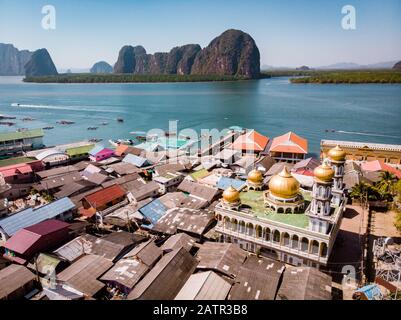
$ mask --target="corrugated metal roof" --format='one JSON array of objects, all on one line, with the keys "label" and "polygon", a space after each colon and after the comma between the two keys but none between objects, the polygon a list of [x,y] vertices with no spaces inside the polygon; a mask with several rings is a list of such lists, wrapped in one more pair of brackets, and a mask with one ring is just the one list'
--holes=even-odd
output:
[{"label": "corrugated metal roof", "polygon": [[162,203],[159,199],[155,199],[155,200],[139,209],[139,212],[145,216],[145,217],[151,221],[152,225],[156,224],[159,219],[166,213],[167,209]]},{"label": "corrugated metal roof", "polygon": [[6,132],[0,133],[0,142],[7,141],[11,140],[24,139],[39,137],[43,137],[44,135],[43,130],[41,129],[35,129],[31,130],[27,130],[18,132],[19,131],[13,132]]},{"label": "corrugated metal roof", "polygon": [[97,145],[93,147],[89,152],[90,155],[95,155],[104,149],[105,148],[101,145]]},{"label": "corrugated metal roof", "polygon": [[90,203],[92,207],[96,208],[103,205],[107,204],[109,202],[125,196],[125,191],[118,185],[113,185],[111,186],[86,196],[85,199]]},{"label": "corrugated metal roof", "polygon": [[196,273],[191,276],[182,288],[175,298],[175,300],[225,300],[231,288],[231,284],[211,270],[206,272]]},{"label": "corrugated metal roof", "polygon": [[5,268],[0,271],[0,300],[1,300],[17,290],[23,287],[30,282],[35,280],[35,275],[25,267],[20,265],[12,264]]},{"label": "corrugated metal roof", "polygon": [[222,190],[226,190],[228,187],[232,186],[237,190],[242,190],[243,187],[245,187],[246,183],[245,181],[237,179],[234,179],[222,176],[218,181],[217,183],[217,187]]},{"label": "corrugated metal roof", "polygon": [[122,161],[126,163],[129,163],[134,165],[137,167],[142,167],[148,165],[150,165],[150,162],[145,158],[141,157],[131,154],[127,154]]},{"label": "corrugated metal roof", "polygon": [[127,297],[128,300],[170,300],[174,299],[177,294],[195,269],[198,261],[186,250],[184,248],[180,248],[164,255],[159,261],[135,287]]},{"label": "corrugated metal roof", "polygon": [[0,227],[10,236],[14,235],[18,230],[25,228],[46,220],[54,218],[60,214],[66,212],[75,208],[74,203],[70,199],[66,197],[55,201],[41,207],[35,209],[29,208],[19,212],[7,217],[0,220]]}]

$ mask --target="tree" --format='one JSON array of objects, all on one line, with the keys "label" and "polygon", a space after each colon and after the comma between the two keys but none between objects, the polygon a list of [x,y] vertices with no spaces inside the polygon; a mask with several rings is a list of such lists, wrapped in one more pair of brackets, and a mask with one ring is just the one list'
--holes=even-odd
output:
[{"label": "tree", "polygon": [[397,180],[395,176],[391,173],[387,171],[385,171],[381,173],[380,178],[381,178],[379,182],[377,182],[376,187],[375,185],[377,191],[378,191],[383,199],[387,198],[391,198],[394,194],[394,186]]}]

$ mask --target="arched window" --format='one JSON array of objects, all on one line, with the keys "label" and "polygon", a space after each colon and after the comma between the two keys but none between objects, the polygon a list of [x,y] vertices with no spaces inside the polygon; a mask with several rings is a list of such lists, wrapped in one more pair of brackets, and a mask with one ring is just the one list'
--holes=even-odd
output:
[{"label": "arched window", "polygon": [[279,243],[280,241],[280,232],[277,230],[275,230],[273,234],[273,242]]},{"label": "arched window", "polygon": [[254,228],[252,223],[248,223],[247,226],[247,235],[252,236],[254,235]]},{"label": "arched window", "polygon": [[298,249],[299,247],[299,237],[297,235],[293,235],[292,238],[292,242],[291,247],[294,249]]},{"label": "arched window", "polygon": [[320,251],[320,256],[322,257],[326,257],[328,252],[328,248],[326,243],[324,242],[322,242],[320,248],[321,248]]},{"label": "arched window", "polygon": [[264,233],[264,237],[266,241],[270,241],[271,237],[271,232],[269,228],[265,228]]},{"label": "arched window", "polygon": [[257,238],[261,238],[262,236],[262,230],[263,230],[261,226],[260,225],[256,225],[255,229],[256,231],[256,236]]},{"label": "arched window", "polygon": [[240,221],[239,224],[239,232],[241,233],[245,233],[245,223],[244,221]]},{"label": "arched window", "polygon": [[284,209],[281,207],[279,207],[277,211],[277,213],[284,213]]},{"label": "arched window", "polygon": [[319,253],[319,242],[315,240],[313,240],[311,246],[311,252],[309,252],[315,255],[318,255]]},{"label": "arched window", "polygon": [[231,222],[232,231],[238,231],[238,221],[236,219],[232,219]]},{"label": "arched window", "polygon": [[302,238],[301,243],[301,251],[306,252],[308,252],[309,242],[310,241],[306,238]]},{"label": "arched window", "polygon": [[286,231],[282,236],[282,245],[287,246],[289,246],[290,242],[290,237],[288,233]]}]

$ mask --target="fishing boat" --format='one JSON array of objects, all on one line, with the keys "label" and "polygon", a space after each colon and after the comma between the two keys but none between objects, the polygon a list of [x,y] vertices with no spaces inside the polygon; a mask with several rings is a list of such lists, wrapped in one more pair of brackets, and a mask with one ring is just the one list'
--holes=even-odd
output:
[{"label": "fishing boat", "polygon": [[30,117],[26,117],[21,119],[23,120],[21,121],[32,121],[36,119]]},{"label": "fishing boat", "polygon": [[74,124],[75,122],[67,120],[61,120],[56,122],[59,124],[66,125]]},{"label": "fishing boat", "polygon": [[124,122],[124,119],[120,117],[116,119],[118,123],[119,122]]},{"label": "fishing boat", "polygon": [[102,122],[101,125],[106,126],[104,125],[108,125],[108,122]]},{"label": "fishing boat", "polygon": [[14,122],[0,121],[0,125],[3,125],[12,126],[16,124]]},{"label": "fishing boat", "polygon": [[52,126],[46,126],[48,127],[43,127],[43,130],[50,130],[55,128]]},{"label": "fishing boat", "polygon": [[16,119],[16,117],[14,116],[4,115],[0,115],[0,119],[4,120],[11,119]]},{"label": "fishing boat", "polygon": [[12,103],[11,106],[14,107],[18,107],[21,105],[18,103]]},{"label": "fishing boat", "polygon": [[96,130],[99,128],[97,127],[88,127],[87,130]]},{"label": "fishing boat", "polygon": [[89,142],[93,143],[97,143],[103,140],[104,139],[96,138],[92,138],[88,140]]},{"label": "fishing boat", "polygon": [[134,143],[134,141],[130,139],[120,139],[114,140],[110,139],[109,142],[112,145],[116,147],[117,146],[122,145],[120,144],[127,145],[133,145]]}]

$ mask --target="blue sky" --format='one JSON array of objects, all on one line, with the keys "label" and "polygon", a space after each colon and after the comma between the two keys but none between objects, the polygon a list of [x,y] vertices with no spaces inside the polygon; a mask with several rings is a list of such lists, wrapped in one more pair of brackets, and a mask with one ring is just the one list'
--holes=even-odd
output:
[{"label": "blue sky", "polygon": [[[201,0],[118,0],[112,1],[96,0],[45,0],[0,0],[0,42],[12,43],[20,49],[34,49],[46,47],[58,68],[88,68],[96,61],[104,60],[112,64],[116,61],[119,49],[126,44],[143,45],[150,54],[159,51],[169,51],[172,47],[189,43],[197,43],[204,47],[215,37],[230,28],[240,29],[250,34],[255,40],[261,53],[261,64],[280,66],[298,66],[302,65],[319,66],[339,62],[354,62],[364,64],[401,59],[401,1],[397,0],[274,0]],[[342,13],[341,8],[348,3],[356,8],[356,30],[343,30],[341,26]],[[43,6],[49,4],[56,7],[56,30],[44,30],[41,26],[42,15],[41,10]]]}]

